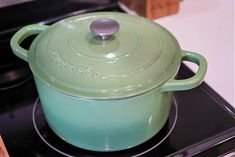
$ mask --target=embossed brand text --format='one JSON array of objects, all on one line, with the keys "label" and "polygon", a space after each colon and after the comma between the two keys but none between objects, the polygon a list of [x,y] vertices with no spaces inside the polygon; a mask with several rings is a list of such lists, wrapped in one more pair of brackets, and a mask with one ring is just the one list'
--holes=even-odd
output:
[{"label": "embossed brand text", "polygon": [[94,67],[93,65],[83,66],[78,65],[74,65],[68,62],[63,58],[62,57],[58,51],[54,51],[50,53],[50,56],[55,63],[65,70],[72,73],[78,73],[83,75],[84,76],[89,77],[93,77],[97,78],[98,76],[98,72]]}]

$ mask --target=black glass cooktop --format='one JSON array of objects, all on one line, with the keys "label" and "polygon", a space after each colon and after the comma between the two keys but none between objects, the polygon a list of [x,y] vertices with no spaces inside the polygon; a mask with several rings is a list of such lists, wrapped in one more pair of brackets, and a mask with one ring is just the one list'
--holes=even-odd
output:
[{"label": "black glass cooktop", "polygon": [[[40,136],[35,128],[34,123],[37,125],[37,128],[43,138],[55,148],[70,155],[75,156],[132,156],[148,150],[153,147],[155,148],[142,156],[191,156],[195,155],[202,156],[211,156],[223,154],[233,149],[235,145],[235,124],[234,113],[227,103],[204,83],[198,87],[192,90],[181,92],[176,92],[174,95],[174,99],[177,106],[177,119],[173,130],[171,130],[176,115],[175,108],[173,107],[168,121],[161,131],[151,140],[133,149],[114,153],[97,153],[76,148],[60,140],[49,128],[44,118],[43,112],[40,107],[40,102],[36,102],[38,95],[32,78],[24,84],[13,89],[0,92],[0,131],[3,139],[9,152],[10,156],[54,156],[65,156],[60,153],[49,146]],[[179,76],[181,78],[189,77],[192,73],[184,64],[180,69]],[[36,107],[35,114],[35,122],[33,120],[33,108]],[[167,135],[170,130],[171,134]],[[164,137],[165,139],[161,141]]]},{"label": "black glass cooktop", "polygon": [[[4,78],[4,81],[0,82],[0,133],[11,157],[28,156],[36,157],[41,156],[45,157],[58,156],[84,156],[88,157],[96,156],[103,157],[108,156],[112,157],[117,156],[149,156],[153,157],[164,156],[174,157],[193,156],[218,156],[235,150],[235,112],[233,108],[204,82],[198,87],[192,90],[177,92],[174,93],[174,99],[168,121],[159,133],[147,142],[134,148],[118,152],[106,153],[88,151],[74,147],[60,140],[49,128],[44,118],[43,112],[40,107],[40,102],[31,73],[25,69],[29,66],[12,56],[9,46],[9,40],[11,35],[22,25],[26,25],[33,22],[41,22],[50,24],[62,18],[72,15],[93,11],[121,11],[115,1],[107,1],[97,4],[92,1],[87,5],[77,4],[81,8],[72,7],[68,3],[75,3],[75,1],[60,1],[69,6],[64,11],[59,4],[54,6],[53,15],[48,12],[44,11],[47,15],[43,14],[43,7],[45,10],[46,1],[37,2],[32,1],[30,2],[5,8],[3,8],[4,14],[10,18],[14,18],[13,13],[6,14],[6,10],[11,11],[18,11],[27,6],[26,13],[21,15],[28,15],[29,21],[25,20],[24,23],[17,23],[17,20],[9,19],[9,30],[6,25],[0,31],[0,43],[5,45],[0,45],[0,50],[4,50],[4,54],[0,59],[6,61],[0,65],[0,78]],[[178,74],[178,79],[187,78],[194,75],[183,63]],[[38,6],[42,9],[41,16],[36,12],[34,5]],[[22,72],[13,73],[20,68],[26,73],[21,77]],[[12,78],[9,83],[7,78]],[[56,1],[53,1],[47,5],[52,5],[51,3]],[[59,16],[55,16],[57,11]],[[29,44],[25,43],[26,48]],[[73,9],[68,10],[70,6]],[[31,12],[36,15],[29,14]],[[8,61],[3,57],[7,57]],[[32,7],[30,12],[30,5]]]}]

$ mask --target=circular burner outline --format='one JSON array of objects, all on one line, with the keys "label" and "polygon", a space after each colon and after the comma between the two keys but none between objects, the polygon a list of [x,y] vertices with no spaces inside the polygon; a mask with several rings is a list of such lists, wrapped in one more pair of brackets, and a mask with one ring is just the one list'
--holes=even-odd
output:
[{"label": "circular burner outline", "polygon": [[[151,151],[161,144],[171,133],[173,130],[176,124],[178,117],[178,106],[176,101],[174,97],[173,96],[173,101],[172,105],[174,106],[175,110],[175,116],[172,126],[169,131],[164,138],[161,139],[163,140],[161,140],[156,144],[150,148],[138,154],[130,156],[133,157],[138,157],[143,155]],[[39,103],[39,97],[38,97],[35,102],[33,108],[32,118],[33,122],[34,128],[39,136],[43,141],[46,144],[52,149],[58,153],[59,153],[65,156],[70,157],[77,157],[66,153],[62,151],[61,151],[53,146],[48,142],[47,141],[41,134],[37,127],[36,121],[35,119],[35,115],[37,106]]]},{"label": "circular burner outline", "polygon": [[7,87],[0,87],[0,91],[8,90],[11,89],[15,88],[24,84],[30,80],[31,80],[33,76],[31,75],[27,77],[27,78],[20,82],[9,86]]}]

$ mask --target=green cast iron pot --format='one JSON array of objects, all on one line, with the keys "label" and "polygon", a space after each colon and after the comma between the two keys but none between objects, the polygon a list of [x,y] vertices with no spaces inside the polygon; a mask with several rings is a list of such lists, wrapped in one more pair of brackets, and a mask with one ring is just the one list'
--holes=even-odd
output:
[{"label": "green cast iron pot", "polygon": [[[146,141],[152,137],[161,129],[168,119],[172,98],[172,92],[191,89],[199,85],[203,80],[207,67],[206,61],[201,55],[194,53],[182,50],[173,35],[164,28],[157,24],[144,18],[120,13],[106,12],[99,12],[80,15],[65,19],[50,26],[40,25],[39,24],[26,26],[19,30],[12,38],[10,44],[15,55],[28,62],[33,73],[43,110],[49,125],[54,132],[65,141],[73,145],[84,149],[98,151],[115,151],[130,148],[138,145]],[[193,77],[183,80],[178,80],[174,79],[178,71],[182,60],[189,61],[195,63],[199,66],[197,73]],[[19,45],[24,39],[34,34],[38,35],[31,44],[29,51],[23,48]]]}]

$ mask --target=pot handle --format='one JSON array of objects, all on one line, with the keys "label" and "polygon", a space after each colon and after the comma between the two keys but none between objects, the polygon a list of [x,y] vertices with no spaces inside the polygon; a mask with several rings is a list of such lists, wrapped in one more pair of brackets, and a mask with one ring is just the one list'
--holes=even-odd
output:
[{"label": "pot handle", "polygon": [[198,65],[199,66],[198,70],[196,74],[190,78],[181,80],[177,80],[173,78],[169,79],[162,87],[162,90],[163,92],[168,91],[178,91],[191,89],[196,87],[200,85],[203,80],[204,77],[207,69],[207,64],[206,59],[202,56],[196,53],[191,52],[182,50],[182,60],[189,61],[194,63]]},{"label": "pot handle", "polygon": [[25,40],[28,37],[32,35],[39,34],[49,27],[50,26],[35,24],[31,25],[29,25],[22,28],[14,34],[10,41],[10,45],[12,50],[15,55],[22,59],[26,61],[28,61],[28,50],[27,50],[20,46],[20,45],[24,39]]}]

